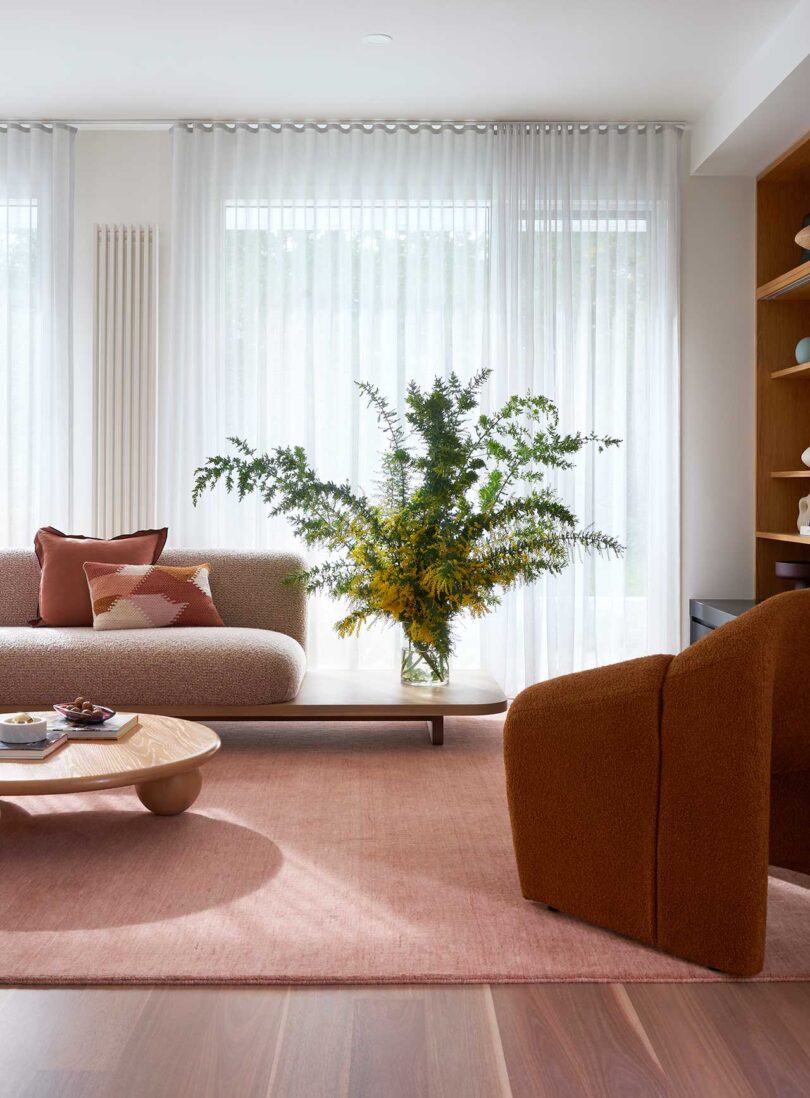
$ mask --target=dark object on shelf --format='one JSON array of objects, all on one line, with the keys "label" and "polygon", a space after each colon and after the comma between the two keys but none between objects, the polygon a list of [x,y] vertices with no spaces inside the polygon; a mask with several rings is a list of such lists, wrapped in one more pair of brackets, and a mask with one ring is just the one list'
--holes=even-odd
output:
[{"label": "dark object on shelf", "polygon": [[710,633],[715,629],[733,620],[756,605],[756,600],[733,599],[707,600],[690,599],[689,607],[690,611],[690,643],[694,643]]},{"label": "dark object on shelf", "polygon": [[810,587],[810,561],[802,560],[796,560],[792,561],[779,561],[775,562],[775,574],[780,578],[793,581],[792,585],[794,589],[804,589]]}]

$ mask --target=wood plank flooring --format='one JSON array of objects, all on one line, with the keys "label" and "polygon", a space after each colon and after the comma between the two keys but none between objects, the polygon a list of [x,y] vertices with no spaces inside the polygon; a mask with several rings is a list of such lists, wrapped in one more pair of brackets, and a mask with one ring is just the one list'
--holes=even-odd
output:
[{"label": "wood plank flooring", "polygon": [[532,1098],[579,1096],[660,1096],[686,1098],[805,1098],[810,1092],[810,984],[570,984],[424,987],[0,989],[0,1097],[9,1098]]}]

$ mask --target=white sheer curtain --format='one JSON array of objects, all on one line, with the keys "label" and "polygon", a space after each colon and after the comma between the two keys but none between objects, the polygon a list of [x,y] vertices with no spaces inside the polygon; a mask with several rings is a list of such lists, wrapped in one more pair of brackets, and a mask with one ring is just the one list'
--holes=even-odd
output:
[{"label": "white sheer curtain", "polygon": [[69,526],[72,515],[71,442],[72,430],[71,302],[73,209],[73,131],[65,126],[22,125],[0,126],[0,546],[30,546],[36,529],[42,524]]},{"label": "white sheer curtain", "polygon": [[679,130],[672,127],[542,127],[514,125],[501,128],[494,204],[491,361],[495,368],[493,396],[498,400],[527,386],[556,400],[565,429],[593,430],[623,438],[620,449],[582,454],[575,470],[550,478],[559,492],[583,521],[618,536],[627,551],[618,561],[586,556],[563,574],[527,590],[512,592],[481,634],[484,660],[513,691],[524,682],[643,654],[679,649],[680,556],[679,421]]},{"label": "white sheer curtain", "polygon": [[[531,680],[656,649],[676,648],[678,613],[678,131],[668,127],[468,126],[214,126],[174,129],[171,309],[172,352],[159,373],[160,514],[175,545],[280,546],[294,544],[283,521],[268,521],[258,500],[235,501],[219,490],[191,508],[193,468],[237,434],[259,447],[301,442],[321,472],[372,489],[380,437],[352,382],[369,378],[399,405],[406,384],[455,371],[465,378],[486,364],[495,370],[485,398],[491,408],[513,392],[533,389],[557,400],[565,428],[611,433],[626,439],[619,451],[583,454],[576,471],[551,478],[581,519],[616,534],[629,548],[622,560],[577,560],[563,576],[507,596],[499,613],[461,633],[457,663],[489,666],[512,693]],[[313,666],[394,666],[398,643],[394,630],[343,642],[331,633],[336,607],[313,602],[310,661]]]}]

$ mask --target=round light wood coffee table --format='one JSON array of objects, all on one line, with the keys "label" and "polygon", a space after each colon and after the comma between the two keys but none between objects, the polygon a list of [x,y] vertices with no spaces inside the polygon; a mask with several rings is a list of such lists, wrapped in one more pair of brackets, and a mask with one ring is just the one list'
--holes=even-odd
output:
[{"label": "round light wood coffee table", "polygon": [[0,798],[47,794],[84,792],[134,785],[138,796],[147,809],[158,815],[176,815],[182,813],[196,800],[202,785],[201,765],[219,750],[220,740],[216,733],[204,725],[173,717],[141,714],[139,727],[118,741],[106,742],[72,741],[43,761],[0,762]]}]

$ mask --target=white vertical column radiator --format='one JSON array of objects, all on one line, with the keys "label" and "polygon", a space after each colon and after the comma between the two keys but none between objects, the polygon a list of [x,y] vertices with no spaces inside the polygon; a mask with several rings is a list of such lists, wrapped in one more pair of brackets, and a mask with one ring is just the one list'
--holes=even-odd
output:
[{"label": "white vertical column radiator", "polygon": [[111,537],[155,524],[155,394],[157,343],[158,228],[154,226],[96,225],[93,364],[94,382],[94,521],[96,537]]}]

